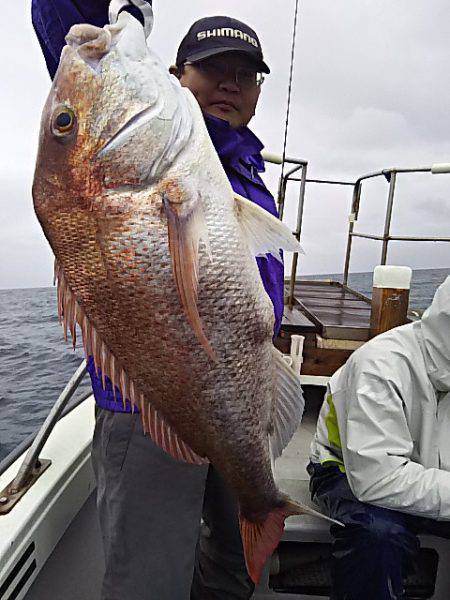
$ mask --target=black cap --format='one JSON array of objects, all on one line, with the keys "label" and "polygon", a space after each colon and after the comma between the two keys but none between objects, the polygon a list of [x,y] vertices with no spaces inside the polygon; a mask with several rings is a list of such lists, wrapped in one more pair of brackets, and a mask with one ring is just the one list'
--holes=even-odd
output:
[{"label": "black cap", "polygon": [[255,31],[239,20],[224,16],[214,16],[201,19],[193,24],[179,46],[176,61],[178,67],[187,61],[195,62],[211,56],[231,51],[245,53],[253,60],[257,69],[265,73],[270,73],[270,69],[264,61],[259,39]]}]

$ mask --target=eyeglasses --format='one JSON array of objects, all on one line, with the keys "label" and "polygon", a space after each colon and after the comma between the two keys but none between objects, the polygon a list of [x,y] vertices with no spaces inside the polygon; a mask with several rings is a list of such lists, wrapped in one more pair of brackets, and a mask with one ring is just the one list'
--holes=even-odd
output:
[{"label": "eyeglasses", "polygon": [[261,86],[264,81],[264,77],[262,73],[248,67],[239,67],[235,68],[218,61],[210,60],[202,60],[204,61],[192,62],[186,61],[183,65],[189,65],[193,66],[203,73],[205,76],[218,82],[223,81],[226,77],[231,75],[238,86],[242,89],[249,89]]}]

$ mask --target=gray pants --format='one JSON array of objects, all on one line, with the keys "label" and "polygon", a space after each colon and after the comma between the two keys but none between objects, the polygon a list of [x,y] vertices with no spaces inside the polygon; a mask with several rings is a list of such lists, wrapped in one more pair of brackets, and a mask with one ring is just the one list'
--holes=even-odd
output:
[{"label": "gray pants", "polygon": [[[98,409],[96,419],[92,456],[97,483],[97,502],[103,539],[106,567],[101,600],[215,600],[241,600],[250,598],[254,587],[246,572],[237,516],[237,505],[218,473],[211,467],[192,465],[177,461],[160,449],[143,432],[140,416]],[[201,516],[205,524],[201,527]]]}]

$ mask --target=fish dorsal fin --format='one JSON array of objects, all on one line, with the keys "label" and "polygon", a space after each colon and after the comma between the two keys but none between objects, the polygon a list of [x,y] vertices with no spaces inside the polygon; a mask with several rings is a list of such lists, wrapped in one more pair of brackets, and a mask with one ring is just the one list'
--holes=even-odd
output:
[{"label": "fish dorsal fin", "polygon": [[299,377],[285,361],[282,354],[274,347],[273,352],[276,368],[276,388],[273,408],[272,427],[272,431],[270,435],[270,443],[271,453],[274,460],[280,456],[292,437],[299,425],[302,419],[305,403]]},{"label": "fish dorsal fin", "polygon": [[86,361],[89,356],[93,357],[96,373],[101,377],[104,390],[106,385],[106,376],[110,380],[114,396],[117,397],[116,388],[119,390],[124,406],[127,398],[133,407],[138,406],[140,411],[143,424],[144,432],[150,436],[154,443],[177,460],[199,465],[209,463],[207,459],[199,456],[182,440],[160,412],[146,401],[143,395],[138,393],[136,384],[127,374],[107,346],[101,339],[96,330],[76,300],[75,296],[66,281],[62,268],[56,262],[55,267],[55,276],[58,286],[58,313],[59,319],[63,326],[64,336],[67,342],[69,330],[71,335],[74,348],[76,343],[76,325],[78,324],[81,330]]},{"label": "fish dorsal fin", "polygon": [[234,194],[235,202],[238,218],[248,244],[250,251],[256,256],[262,256],[270,254],[281,262],[280,249],[294,252],[303,253],[301,246],[287,226],[274,216],[267,211],[251,201],[238,194]]},{"label": "fish dorsal fin", "polygon": [[164,194],[164,206],[168,223],[169,250],[171,255],[173,272],[180,300],[187,318],[198,340],[212,360],[217,361],[217,357],[204,332],[197,305],[199,272],[199,247],[201,239],[205,244],[209,253],[209,238],[200,198],[187,201],[177,200],[177,194],[184,193],[176,189]]}]

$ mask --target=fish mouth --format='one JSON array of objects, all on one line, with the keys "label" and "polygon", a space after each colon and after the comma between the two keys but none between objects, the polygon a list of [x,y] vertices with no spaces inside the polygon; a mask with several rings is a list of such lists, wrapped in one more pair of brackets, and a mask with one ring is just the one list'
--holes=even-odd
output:
[{"label": "fish mouth", "polygon": [[144,126],[153,119],[159,116],[163,108],[164,104],[161,98],[157,99],[156,103],[138,112],[125,123],[105,144],[96,154],[96,158],[100,159],[105,157],[110,152],[125,143],[133,134],[136,130]]}]

